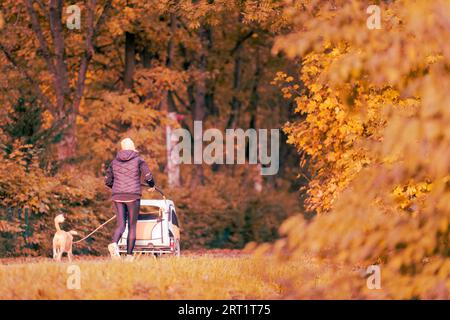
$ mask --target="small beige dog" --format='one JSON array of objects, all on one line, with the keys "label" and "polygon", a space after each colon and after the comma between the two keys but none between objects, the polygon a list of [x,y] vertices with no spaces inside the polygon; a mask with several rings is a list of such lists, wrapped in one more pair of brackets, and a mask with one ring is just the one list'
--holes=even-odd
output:
[{"label": "small beige dog", "polygon": [[77,231],[67,231],[61,230],[60,225],[62,223],[65,221],[64,214],[59,214],[54,219],[56,230],[57,230],[53,238],[53,259],[58,260],[56,261],[61,261],[63,253],[67,251],[67,257],[71,263],[73,255],[72,253],[73,235],[78,235]]}]

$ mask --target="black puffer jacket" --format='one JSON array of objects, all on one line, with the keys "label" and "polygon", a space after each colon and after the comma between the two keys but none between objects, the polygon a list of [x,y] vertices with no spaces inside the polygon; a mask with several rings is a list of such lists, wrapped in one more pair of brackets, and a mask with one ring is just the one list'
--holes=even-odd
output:
[{"label": "black puffer jacket", "polygon": [[112,196],[113,200],[135,200],[140,198],[142,193],[141,190],[141,177],[143,177],[145,181],[150,187],[154,187],[154,180],[148,166],[144,160],[140,158],[139,154],[137,152],[129,150],[123,150],[118,152],[117,156],[111,163],[107,170],[105,180],[105,184],[112,189]]}]

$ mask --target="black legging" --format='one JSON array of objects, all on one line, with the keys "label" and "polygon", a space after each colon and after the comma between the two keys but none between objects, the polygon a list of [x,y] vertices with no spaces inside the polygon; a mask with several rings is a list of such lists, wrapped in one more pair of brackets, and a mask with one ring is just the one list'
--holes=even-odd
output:
[{"label": "black legging", "polygon": [[140,207],[140,199],[132,202],[118,202],[114,201],[116,209],[117,219],[117,227],[114,234],[113,238],[113,242],[116,243],[119,241],[122,235],[125,230],[126,224],[126,220],[128,220],[128,227],[127,250],[127,254],[132,254],[135,245],[136,237],[136,228]]}]

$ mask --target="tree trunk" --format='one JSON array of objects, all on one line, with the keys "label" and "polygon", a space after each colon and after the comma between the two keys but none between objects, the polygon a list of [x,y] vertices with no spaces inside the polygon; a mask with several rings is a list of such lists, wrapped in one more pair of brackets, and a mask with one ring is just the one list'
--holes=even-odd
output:
[{"label": "tree trunk", "polygon": [[[242,65],[242,59],[241,55],[243,43],[252,33],[240,37],[237,41],[232,53],[234,56],[233,84],[233,96],[230,104],[231,108],[231,114],[227,124],[227,128],[236,128],[239,123],[241,104],[242,104],[237,95],[239,93],[241,85]],[[239,26],[241,24],[243,18],[241,13],[238,19]]]},{"label": "tree trunk", "polygon": [[59,115],[58,120],[61,121],[66,120],[61,139],[57,145],[58,160],[62,162],[63,165],[67,165],[67,162],[75,157],[76,153],[76,117],[70,103],[71,99],[70,95],[71,91],[69,85],[67,65],[65,61],[65,46],[62,27],[62,8],[63,4],[61,0],[51,0],[49,3],[49,11],[50,33],[52,38],[54,51],[52,65],[54,86],[56,98],[56,109]]},{"label": "tree trunk", "polygon": [[124,82],[124,87],[127,89],[131,89],[133,84],[133,79],[135,68],[135,53],[136,55],[135,46],[135,35],[131,33],[127,32],[125,34],[125,59]]},{"label": "tree trunk", "polygon": [[144,46],[144,47],[141,53],[141,60],[143,67],[147,69],[151,67],[151,61],[153,57],[153,54],[149,51],[147,46]]},{"label": "tree trunk", "polygon": [[234,75],[233,88],[233,92],[234,92],[231,103],[231,115],[229,119],[229,121],[227,125],[227,128],[235,128],[238,126],[240,114],[241,102],[237,96],[238,91],[240,87],[241,71],[241,59],[239,53],[237,53],[237,57],[235,59]]},{"label": "tree trunk", "polygon": [[[166,111],[169,122],[166,126],[166,137],[167,159],[167,164],[166,166],[169,186],[176,187],[181,185],[180,167],[179,160],[179,155],[171,152],[178,141],[172,133],[174,128],[169,123],[177,120],[174,104],[170,90],[164,90],[161,105],[162,109]],[[172,65],[174,57],[173,39],[176,29],[176,17],[172,12],[170,15],[170,21],[171,37],[168,44],[167,52],[166,67],[170,68]]]},{"label": "tree trunk", "polygon": [[[179,154],[172,151],[177,144],[178,140],[175,135],[172,134],[173,129],[171,125],[166,125],[166,137],[167,159],[167,166],[168,182],[169,186],[173,187],[177,187],[181,185],[180,170],[180,159]],[[167,117],[173,121],[177,121],[177,116],[176,112],[170,112]]]},{"label": "tree trunk", "polygon": [[61,139],[57,144],[57,156],[58,160],[61,164],[61,167],[66,167],[69,163],[69,161],[73,160],[76,156],[77,143],[76,132],[76,121],[75,123],[76,115],[72,114],[68,117],[73,119],[67,120],[67,126],[62,135],[61,134]]},{"label": "tree trunk", "polygon": [[[211,30],[209,26],[204,25],[199,28],[199,36],[201,44],[198,60],[198,75],[195,82],[195,93],[194,91],[195,102],[192,114],[193,121],[199,121],[203,122],[206,114],[207,90],[207,55],[208,51],[211,47]],[[202,164],[202,160],[200,163],[194,164],[193,176],[191,182],[191,186],[204,185],[204,176]],[[203,141],[201,135],[197,136],[194,135],[194,146],[202,146]],[[194,147],[194,152],[196,152],[198,161],[202,159],[202,147],[197,150]]]},{"label": "tree trunk", "polygon": [[[261,66],[259,49],[257,47],[255,55],[255,72],[253,78],[253,82],[248,110],[251,114],[251,118],[249,127],[253,129],[258,129],[258,124],[257,119],[259,98],[258,89],[262,70]],[[256,173],[254,179],[254,188],[256,192],[261,192],[263,188],[263,184],[264,180],[262,174],[262,166],[258,161]],[[258,151],[261,149],[258,145]],[[260,143],[259,138],[257,143]]]}]

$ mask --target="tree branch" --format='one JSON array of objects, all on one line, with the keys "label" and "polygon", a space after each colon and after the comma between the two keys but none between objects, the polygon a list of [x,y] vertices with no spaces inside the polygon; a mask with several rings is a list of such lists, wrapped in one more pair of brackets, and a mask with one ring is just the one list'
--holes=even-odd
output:
[{"label": "tree branch", "polygon": [[177,100],[181,103],[181,105],[185,107],[187,109],[189,109],[189,107],[186,102],[182,99],[176,91],[172,91],[172,92]]},{"label": "tree branch", "polygon": [[90,62],[94,54],[93,41],[97,34],[102,24],[104,23],[107,11],[111,9],[112,5],[112,0],[107,0],[103,8],[103,10],[96,24],[95,21],[95,14],[96,0],[92,0],[89,2],[88,9],[87,20],[88,28],[86,36],[86,48],[80,63],[80,69],[78,75],[76,87],[72,107],[73,112],[78,113],[79,107],[84,90],[87,70]]},{"label": "tree branch", "polygon": [[241,36],[236,43],[234,47],[230,52],[230,55],[234,55],[234,54],[241,46],[241,45],[255,33],[252,29],[251,31],[248,32],[248,33]]},{"label": "tree branch", "polygon": [[45,11],[45,7],[42,1],[40,0],[35,0],[38,4],[41,10],[44,11]]},{"label": "tree branch", "polygon": [[44,37],[37,13],[34,8],[31,0],[24,0],[31,20],[33,31],[34,31],[39,42],[40,48],[46,61],[49,71],[54,75],[56,75],[55,67],[53,61],[47,42]]},{"label": "tree branch", "polygon": [[22,76],[24,78],[30,83],[34,90],[39,100],[45,105],[47,109],[53,113],[55,108],[47,97],[42,91],[39,86],[30,75],[25,68],[21,67],[15,59],[9,50],[1,44],[0,45],[0,49],[4,54],[7,59],[11,64]]},{"label": "tree branch", "polygon": [[58,84],[57,104],[60,111],[64,111],[65,101],[65,97],[70,93],[70,89],[68,79],[68,74],[67,67],[65,61],[65,48],[64,39],[62,33],[62,10],[63,0],[50,0],[49,12],[49,16],[51,35],[53,40],[53,44],[55,52],[55,77]]},{"label": "tree branch", "polygon": [[[61,71],[61,57],[58,57],[58,63],[56,66],[53,57],[43,33],[41,25],[39,21],[39,16],[33,5],[32,0],[24,0],[30,17],[33,31],[38,39],[39,45],[47,65],[48,70],[52,74],[56,99],[56,112],[59,112],[58,117],[61,117],[64,113],[65,92],[64,83],[58,71]],[[54,21],[55,17],[55,7],[57,4],[54,0],[50,0],[50,21],[53,30],[58,22]],[[63,52],[58,52],[58,54],[63,56],[64,46],[64,42],[58,44],[58,50]],[[54,41],[55,39],[54,30],[51,31]],[[61,21],[59,19],[59,24],[60,28]],[[64,72],[68,72],[66,68]],[[57,47],[56,42],[54,47]],[[60,41],[59,37],[57,41]]]}]

